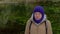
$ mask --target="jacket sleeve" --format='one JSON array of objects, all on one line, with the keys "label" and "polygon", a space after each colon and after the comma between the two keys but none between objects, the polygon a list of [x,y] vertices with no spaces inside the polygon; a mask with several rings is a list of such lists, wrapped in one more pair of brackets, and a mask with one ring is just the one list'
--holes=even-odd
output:
[{"label": "jacket sleeve", "polygon": [[25,30],[25,34],[29,34],[29,30],[30,20],[28,20],[26,26]]},{"label": "jacket sleeve", "polygon": [[47,23],[47,34],[53,34],[52,31],[51,23],[48,19],[46,23]]}]

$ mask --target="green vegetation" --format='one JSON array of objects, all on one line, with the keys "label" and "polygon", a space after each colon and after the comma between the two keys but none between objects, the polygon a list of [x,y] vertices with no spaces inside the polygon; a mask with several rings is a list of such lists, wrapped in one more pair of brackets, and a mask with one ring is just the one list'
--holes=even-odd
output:
[{"label": "green vegetation", "polygon": [[[23,3],[20,3],[16,4],[6,4],[0,5],[0,34],[24,34],[24,32],[27,20],[29,19],[32,13],[33,9],[33,8],[35,5],[34,4],[30,4],[26,5]],[[45,10],[45,12],[47,16],[47,18],[51,21],[53,32],[53,34],[60,34],[60,22],[59,24],[60,21],[60,17],[59,19],[60,15],[59,17],[60,13],[59,10],[60,12],[60,2],[50,2],[42,3],[42,1],[39,5],[43,6]]]}]

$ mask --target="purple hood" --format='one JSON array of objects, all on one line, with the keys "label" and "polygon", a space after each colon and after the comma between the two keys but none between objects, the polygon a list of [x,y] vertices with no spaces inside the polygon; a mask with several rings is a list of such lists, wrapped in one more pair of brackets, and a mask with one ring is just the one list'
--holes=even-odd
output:
[{"label": "purple hood", "polygon": [[[33,11],[33,20],[36,21],[34,22],[38,24],[41,23],[42,19],[43,20],[45,12],[44,14],[44,8],[41,6],[36,6]],[[35,19],[34,14],[36,12],[40,12],[42,15],[41,19],[37,20]]]}]

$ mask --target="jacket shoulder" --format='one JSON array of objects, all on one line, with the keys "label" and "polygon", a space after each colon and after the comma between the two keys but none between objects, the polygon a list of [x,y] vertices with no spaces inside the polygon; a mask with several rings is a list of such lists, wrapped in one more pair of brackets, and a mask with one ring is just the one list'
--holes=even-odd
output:
[{"label": "jacket shoulder", "polygon": [[51,23],[50,20],[46,20],[47,23]]}]

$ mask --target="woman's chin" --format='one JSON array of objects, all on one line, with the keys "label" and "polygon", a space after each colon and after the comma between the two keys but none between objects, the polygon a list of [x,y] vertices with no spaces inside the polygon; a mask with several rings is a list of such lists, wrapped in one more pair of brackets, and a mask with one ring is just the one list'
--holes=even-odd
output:
[{"label": "woman's chin", "polygon": [[36,20],[40,20],[38,17]]}]

